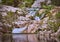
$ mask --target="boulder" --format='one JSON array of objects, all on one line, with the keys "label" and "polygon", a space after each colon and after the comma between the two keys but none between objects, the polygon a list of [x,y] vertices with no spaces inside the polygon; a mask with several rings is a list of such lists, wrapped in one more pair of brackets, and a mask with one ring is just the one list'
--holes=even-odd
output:
[{"label": "boulder", "polygon": [[30,19],[26,17],[21,16],[17,18],[19,19],[17,20],[22,21],[29,21]]}]

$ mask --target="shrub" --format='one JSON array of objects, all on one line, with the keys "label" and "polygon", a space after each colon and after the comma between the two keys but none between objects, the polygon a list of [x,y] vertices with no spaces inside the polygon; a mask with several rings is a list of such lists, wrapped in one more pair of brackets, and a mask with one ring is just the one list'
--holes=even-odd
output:
[{"label": "shrub", "polygon": [[60,0],[51,0],[51,3],[54,5],[60,6]]}]

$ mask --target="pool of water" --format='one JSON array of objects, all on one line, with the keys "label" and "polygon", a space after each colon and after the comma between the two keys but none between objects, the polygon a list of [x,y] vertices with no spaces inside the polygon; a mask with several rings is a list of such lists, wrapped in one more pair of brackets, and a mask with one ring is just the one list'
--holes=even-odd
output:
[{"label": "pool of water", "polygon": [[0,42],[60,42],[60,40],[57,38],[48,38],[50,39],[43,37],[45,38],[39,38],[37,34],[9,34],[5,35],[0,35]]}]

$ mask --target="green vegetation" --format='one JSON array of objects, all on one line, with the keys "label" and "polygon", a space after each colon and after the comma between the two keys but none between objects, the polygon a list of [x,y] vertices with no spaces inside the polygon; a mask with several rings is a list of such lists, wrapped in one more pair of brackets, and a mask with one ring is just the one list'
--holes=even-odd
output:
[{"label": "green vegetation", "polygon": [[57,32],[57,30],[58,30],[60,25],[58,24],[60,23],[54,22],[50,22],[52,21],[48,22],[48,27],[55,32]]},{"label": "green vegetation", "polygon": [[13,0],[2,0],[2,4],[9,5],[13,5]]},{"label": "green vegetation", "polygon": [[59,12],[55,15],[56,19],[60,19],[60,12]]},{"label": "green vegetation", "polygon": [[60,6],[60,0],[51,0],[52,4],[58,6]]},{"label": "green vegetation", "polygon": [[45,9],[50,10],[54,8],[54,6],[52,5],[42,5],[42,8]]},{"label": "green vegetation", "polygon": [[[59,29],[59,26],[60,26],[60,12],[59,12],[55,15],[55,18],[54,17],[52,21],[48,21],[48,27],[53,30],[54,32],[57,32],[57,30]],[[56,20],[54,21],[54,20]],[[52,17],[51,18],[52,18]],[[53,22],[52,22],[53,21]]]},{"label": "green vegetation", "polygon": [[27,7],[31,7],[32,3],[33,5],[34,0],[24,0],[26,8]]},{"label": "green vegetation", "polygon": [[50,19],[51,15],[52,16],[50,12],[50,10],[51,10],[55,7],[52,5],[44,5],[43,4],[42,9],[45,9],[45,11],[40,14],[38,13],[34,16],[37,16],[41,18],[43,14],[44,15],[46,15],[44,16],[48,15]]},{"label": "green vegetation", "polygon": [[34,0],[2,0],[2,4],[8,5],[16,7],[21,7],[19,8],[26,7],[31,7],[32,3],[33,5]]}]

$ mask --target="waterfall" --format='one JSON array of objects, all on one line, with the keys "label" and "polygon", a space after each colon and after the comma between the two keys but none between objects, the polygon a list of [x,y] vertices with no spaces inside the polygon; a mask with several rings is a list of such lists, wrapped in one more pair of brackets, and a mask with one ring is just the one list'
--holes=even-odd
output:
[{"label": "waterfall", "polygon": [[41,2],[43,2],[47,1],[46,5],[47,3],[47,5],[51,3],[51,0],[36,0],[33,4],[29,10],[31,12],[27,13],[31,15],[31,16],[35,16],[35,20],[39,20],[43,18],[45,15],[45,13],[43,14],[42,15],[40,18],[34,15],[38,12],[36,11],[39,11],[41,7]]}]

